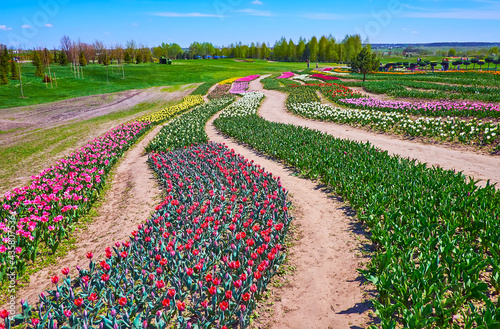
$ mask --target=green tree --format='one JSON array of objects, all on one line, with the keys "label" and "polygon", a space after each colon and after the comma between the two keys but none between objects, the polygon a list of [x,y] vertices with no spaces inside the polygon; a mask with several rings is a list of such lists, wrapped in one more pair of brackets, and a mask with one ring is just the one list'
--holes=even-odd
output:
[{"label": "green tree", "polygon": [[142,62],[142,57],[140,53],[139,52],[136,56],[135,61],[136,59],[136,64],[141,64]]},{"label": "green tree", "polygon": [[313,62],[317,61],[318,57],[318,41],[316,37],[314,35],[309,42],[310,56],[310,61]]},{"label": "green tree", "polygon": [[322,36],[319,41],[318,50],[318,56],[317,60],[323,62],[325,62],[327,57],[327,50],[329,42],[329,41],[326,36]]},{"label": "green tree", "polygon": [[11,79],[14,80],[19,80],[19,70],[17,61],[12,58],[11,61]]},{"label": "green tree", "polygon": [[64,65],[63,66],[68,64],[69,62],[65,51],[61,51],[58,57],[58,61],[60,65]]},{"label": "green tree", "polygon": [[108,66],[110,63],[110,59],[106,50],[102,55],[101,57],[102,59],[101,61],[103,65]]},{"label": "green tree", "polygon": [[261,59],[267,59],[270,55],[270,51],[266,43],[264,43],[266,42],[262,43],[261,50]]},{"label": "green tree", "polygon": [[296,52],[297,58],[298,60],[302,60],[302,57],[306,47],[306,43],[305,41],[301,36],[300,38],[296,48]]},{"label": "green tree", "polygon": [[297,60],[296,55],[296,47],[292,39],[291,38],[288,44],[287,51],[286,56],[287,54],[288,61],[294,62]]},{"label": "green tree", "polygon": [[372,53],[367,47],[364,47],[358,55],[352,60],[351,65],[352,70],[358,71],[363,74],[363,83],[366,78],[366,74],[369,72],[378,70],[380,63],[379,59],[377,59],[376,53]]},{"label": "green tree", "polygon": [[308,60],[309,60],[311,53],[310,49],[310,45],[311,44],[307,43],[301,57],[301,60],[304,62]]},{"label": "green tree", "polygon": [[35,76],[36,77],[43,77],[43,64],[39,54],[38,51],[34,50],[33,53],[33,57],[32,62],[35,67],[36,67]]},{"label": "green tree", "polygon": [[132,58],[130,53],[128,52],[130,51],[125,51],[124,58],[125,63],[130,64],[132,63]]},{"label": "green tree", "polygon": [[9,82],[8,78],[9,62],[9,56],[8,51],[6,46],[4,46],[0,51],[1,51],[0,56],[0,83],[3,84],[8,84]]},{"label": "green tree", "polygon": [[449,49],[448,54],[448,56],[452,57],[456,56],[457,53],[455,49],[454,48],[450,48],[452,49]]},{"label": "green tree", "polygon": [[85,66],[87,65],[87,61],[86,59],[83,51],[80,52],[79,61],[79,65],[81,66]]}]

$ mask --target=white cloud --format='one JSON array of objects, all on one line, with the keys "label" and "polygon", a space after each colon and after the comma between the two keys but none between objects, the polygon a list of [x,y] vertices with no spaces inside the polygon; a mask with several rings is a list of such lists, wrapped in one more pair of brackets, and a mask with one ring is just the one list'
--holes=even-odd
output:
[{"label": "white cloud", "polygon": [[0,25],[0,30],[3,31],[8,31],[13,29],[10,27],[5,26],[7,25]]},{"label": "white cloud", "polygon": [[132,23],[131,26],[136,27],[140,25],[137,23]]},{"label": "white cloud", "polygon": [[262,11],[248,8],[248,9],[237,10],[236,12],[237,12],[252,16],[274,16],[268,11]]},{"label": "white cloud", "polygon": [[200,13],[195,12],[193,13],[186,13],[168,12],[155,12],[157,13],[152,13],[149,15],[164,17],[213,17],[222,18],[225,16],[221,15],[210,14]]},{"label": "white cloud", "polygon": [[257,5],[262,5],[263,3],[263,2],[259,0],[255,0],[250,3]]},{"label": "white cloud", "polygon": [[418,31],[412,30],[414,31],[411,31],[412,34],[418,34]]},{"label": "white cloud", "polygon": [[44,27],[51,28],[54,26],[52,24],[48,23],[44,25],[46,26]]},{"label": "white cloud", "polygon": [[21,26],[23,27],[21,28],[26,29],[31,29],[31,26],[29,25],[25,25],[27,24]]}]

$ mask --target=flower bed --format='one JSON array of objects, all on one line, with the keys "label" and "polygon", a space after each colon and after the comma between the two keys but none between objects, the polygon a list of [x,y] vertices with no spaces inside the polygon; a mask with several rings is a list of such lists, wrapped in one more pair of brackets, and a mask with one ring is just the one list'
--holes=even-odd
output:
[{"label": "flower bed", "polygon": [[293,77],[293,80],[299,80],[305,82],[309,82],[316,81],[318,80],[309,77],[309,74],[303,74],[301,75],[300,75]]},{"label": "flower bed", "polygon": [[313,78],[320,79],[326,81],[339,80],[339,78],[334,76],[325,75],[320,73],[316,73],[310,76]]},{"label": "flower bed", "polygon": [[219,85],[224,85],[228,84],[230,85],[234,82],[239,79],[241,79],[241,77],[236,77],[232,78],[226,79],[220,82],[219,81]]},{"label": "flower bed", "polygon": [[200,104],[204,103],[203,97],[200,95],[195,95],[189,96],[184,97],[183,102],[179,104],[172,106],[166,108],[149,115],[147,115],[139,119],[138,121],[149,122],[156,124],[166,121],[183,112],[191,108]]},{"label": "flower bed", "polygon": [[266,121],[255,115],[243,117],[216,119],[215,124],[221,132],[284,162],[313,179],[319,179],[346,200],[355,211],[360,221],[369,228],[374,253],[366,270],[359,271],[376,287],[378,294],[372,301],[382,328],[443,328],[447,326],[470,328],[488,328],[497,323],[499,310],[497,302],[500,289],[500,249],[499,244],[500,192],[493,186],[479,187],[461,173],[436,167],[430,168],[413,160],[390,155],[373,147],[368,143],[359,143],[334,137],[311,129]]},{"label": "flower bed", "polygon": [[[70,233],[74,224],[82,215],[86,213],[98,196],[100,191],[111,168],[121,156],[151,125],[147,122],[132,122],[118,127],[97,138],[66,158],[60,160],[53,166],[33,177],[30,185],[6,193],[0,208],[0,230],[2,240],[0,244],[0,280],[4,280],[7,268],[13,265],[18,276],[23,274],[29,261],[35,261],[39,250],[45,247],[54,252],[62,239]],[[16,248],[16,255],[14,260],[8,255],[9,243],[14,239]],[[9,236],[15,223],[15,236]]]},{"label": "flower bed", "polygon": [[[32,324],[37,329],[66,326],[73,328],[165,328],[173,325],[177,328],[225,328],[237,325],[246,327],[256,302],[286,256],[281,247],[290,222],[286,193],[278,179],[220,144],[210,143],[163,154],[152,154],[149,160],[165,188],[167,195],[164,201],[156,207],[157,212],[133,233],[130,240],[106,249],[106,259],[98,264],[91,261],[88,269],[80,269],[77,277],[72,280],[67,275],[66,268],[61,271],[66,278],[52,277],[56,288],[40,296],[41,303],[38,312],[25,302],[20,320]],[[7,328],[11,324],[7,317]]]},{"label": "flower bed", "polygon": [[231,88],[231,85],[227,84],[223,84],[225,85],[218,85],[209,93],[207,97],[212,100],[217,99],[224,98],[228,98],[226,97],[232,98],[233,96],[228,93]]},{"label": "flower bed", "polygon": [[279,79],[288,79],[294,76],[295,74],[292,72],[286,72],[282,73],[279,77],[276,78]]},{"label": "flower bed", "polygon": [[163,127],[156,137],[150,142],[146,148],[146,152],[153,152],[157,153],[170,151],[170,149],[181,148],[185,146],[190,146],[199,143],[205,143],[209,140],[205,130],[205,124],[215,114],[225,108],[234,101],[234,97],[230,98],[215,99],[175,118]]},{"label": "flower bed", "polygon": [[265,97],[263,93],[255,92],[250,92],[245,94],[242,98],[237,101],[229,106],[221,112],[220,117],[229,117],[244,116],[252,114],[256,114],[261,101]]},{"label": "flower bed", "polygon": [[500,106],[492,104],[466,102],[448,101],[433,101],[435,102],[425,101],[413,102],[389,100],[385,101],[367,97],[354,99],[350,98],[337,98],[338,103],[358,108],[367,109],[373,109],[383,111],[389,111],[404,112],[412,114],[421,114],[431,116],[450,116],[473,117],[491,117],[496,118],[500,117]]},{"label": "flower bed", "polygon": [[245,77],[237,79],[236,82],[249,82],[254,80],[260,77],[260,75],[256,74],[258,75],[252,75]]},{"label": "flower bed", "polygon": [[321,120],[353,125],[367,126],[371,129],[381,132],[390,132],[407,136],[416,137],[430,137],[444,141],[452,141],[479,146],[491,146],[500,149],[500,125],[492,122],[484,122],[476,120],[463,120],[459,118],[448,117],[442,118],[423,117],[413,118],[407,114],[396,112],[386,112],[370,110],[347,109],[343,109],[317,103],[287,103],[287,108],[292,112],[305,117]]},{"label": "flower bed", "polygon": [[229,92],[230,93],[235,94],[246,93],[249,86],[249,82],[243,81],[239,82],[234,82],[232,88]]}]

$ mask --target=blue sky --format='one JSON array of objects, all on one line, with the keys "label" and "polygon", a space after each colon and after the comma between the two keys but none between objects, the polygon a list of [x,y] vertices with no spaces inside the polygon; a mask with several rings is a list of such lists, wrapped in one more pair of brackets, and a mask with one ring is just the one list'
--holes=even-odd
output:
[{"label": "blue sky", "polygon": [[150,0],[146,1],[126,0],[99,1],[95,0],[34,0],[12,1],[2,0],[0,12],[0,42],[9,46],[34,47],[59,47],[61,36],[67,35],[74,40],[80,39],[85,42],[103,41],[107,45],[124,44],[129,40],[151,47],[164,42],[170,43],[175,42],[186,48],[193,41],[207,41],[219,46],[237,42],[265,42],[272,43],[284,36],[295,41],[301,36],[306,38],[331,34],[339,40],[347,34],[360,34],[364,40],[368,36],[371,43],[404,43],[469,41],[500,42],[500,0],[357,0],[337,1],[331,0],[309,1],[279,0],[220,0],[200,1],[190,0],[178,1]]}]

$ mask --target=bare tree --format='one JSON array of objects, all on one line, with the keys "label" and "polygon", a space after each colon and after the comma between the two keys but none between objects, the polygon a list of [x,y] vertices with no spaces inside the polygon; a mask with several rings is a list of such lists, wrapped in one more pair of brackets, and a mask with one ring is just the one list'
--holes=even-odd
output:
[{"label": "bare tree", "polygon": [[70,36],[65,35],[61,38],[60,43],[61,41],[61,50],[65,52],[67,57],[69,58],[71,46],[72,46],[72,42],[69,37]]},{"label": "bare tree", "polygon": [[97,59],[99,64],[102,64],[106,55],[104,44],[101,41],[97,40],[93,43],[93,46],[95,50]]}]

